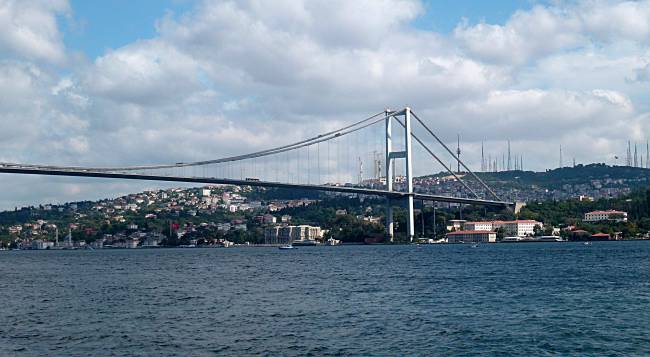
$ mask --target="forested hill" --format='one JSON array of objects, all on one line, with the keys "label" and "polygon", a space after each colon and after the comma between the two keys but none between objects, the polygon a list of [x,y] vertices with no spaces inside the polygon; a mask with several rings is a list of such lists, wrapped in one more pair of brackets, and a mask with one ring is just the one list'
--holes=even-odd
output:
[{"label": "forested hill", "polygon": [[631,187],[637,187],[649,185],[648,179],[650,176],[650,169],[640,168],[625,166],[610,166],[603,164],[589,164],[548,170],[544,172],[522,171],[506,171],[494,173],[477,173],[483,178],[491,182],[507,183],[508,182],[526,185],[536,185],[551,188],[567,184],[573,185],[586,184],[592,184],[594,180],[599,182],[604,185],[625,185]]}]

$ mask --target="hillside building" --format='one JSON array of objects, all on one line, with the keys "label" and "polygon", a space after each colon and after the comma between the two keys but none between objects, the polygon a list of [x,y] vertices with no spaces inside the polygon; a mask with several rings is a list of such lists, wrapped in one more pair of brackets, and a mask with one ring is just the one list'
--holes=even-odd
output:
[{"label": "hillside building", "polygon": [[619,222],[627,222],[628,215],[627,212],[614,210],[607,210],[605,211],[594,211],[586,213],[585,212],[584,219],[585,222],[612,221]]}]

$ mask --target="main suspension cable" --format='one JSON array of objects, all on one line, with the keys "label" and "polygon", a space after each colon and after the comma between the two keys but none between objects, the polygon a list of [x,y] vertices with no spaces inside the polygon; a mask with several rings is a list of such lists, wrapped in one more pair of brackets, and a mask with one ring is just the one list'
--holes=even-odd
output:
[{"label": "main suspension cable", "polygon": [[6,166],[16,166],[34,168],[39,168],[92,171],[97,172],[128,171],[162,169],[205,165],[236,161],[271,155],[301,148],[347,135],[365,128],[384,120],[384,117],[374,120],[378,116],[385,113],[381,112],[357,122],[336,130],[294,143],[243,155],[240,155],[218,159],[185,163],[180,162],[175,164],[152,165],[119,167],[86,167],[64,166],[38,165],[7,163],[0,163]]},{"label": "main suspension cable", "polygon": [[[445,164],[428,146],[413,133],[411,133],[412,138],[414,139],[435,159],[459,182],[469,191],[476,197],[474,198],[479,198],[479,195],[472,189],[455,173],[449,168]],[[398,123],[405,128],[405,125],[399,118],[395,117]]]},{"label": "main suspension cable", "polygon": [[[459,157],[456,157],[457,161],[487,190],[495,199],[500,200],[500,199],[496,193],[482,180],[472,171],[471,171],[463,161],[461,161]],[[442,142],[436,134],[414,113],[412,111],[411,113],[418,122],[437,140],[439,144],[441,144],[452,157],[455,157],[454,153],[450,150],[448,146]]]}]

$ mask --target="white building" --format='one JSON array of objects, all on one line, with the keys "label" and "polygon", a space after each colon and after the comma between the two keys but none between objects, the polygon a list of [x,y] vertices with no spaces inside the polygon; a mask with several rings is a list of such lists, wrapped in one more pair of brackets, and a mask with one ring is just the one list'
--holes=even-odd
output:
[{"label": "white building", "polygon": [[32,241],[32,246],[31,244],[32,249],[36,249],[40,250],[45,249],[49,249],[54,247],[54,242],[46,241],[44,241],[39,239],[37,240]]},{"label": "white building", "polygon": [[509,221],[501,222],[501,225],[504,229],[505,236],[506,235],[523,237],[526,236],[530,236],[534,235],[535,226],[542,227],[542,223],[534,220],[516,220],[514,221]]},{"label": "white building", "polygon": [[268,244],[287,244],[296,241],[309,241],[322,239],[324,231],[318,226],[299,225],[297,226],[282,226],[268,227],[265,231],[265,242]]},{"label": "white building", "polygon": [[585,222],[609,221],[622,222],[627,222],[627,218],[628,216],[627,212],[614,210],[607,210],[605,211],[594,211],[586,213],[585,212],[584,219]]},{"label": "white building", "polygon": [[466,221],[464,220],[459,220],[453,219],[455,220],[449,220],[449,225],[446,226],[447,231],[460,231]]},{"label": "white building", "polygon": [[447,233],[447,237],[448,243],[492,243],[496,242],[496,233],[489,231],[458,231],[454,232]]},{"label": "white building", "polygon": [[516,220],[512,221],[491,221],[469,222],[465,222],[462,228],[466,231],[495,231],[502,227],[505,235],[522,237],[527,236],[533,236],[535,227],[536,226],[542,227],[542,223],[534,220]]},{"label": "white building", "polygon": [[494,230],[494,226],[492,221],[481,221],[479,222],[465,222],[463,225],[463,229],[467,231],[492,231]]}]

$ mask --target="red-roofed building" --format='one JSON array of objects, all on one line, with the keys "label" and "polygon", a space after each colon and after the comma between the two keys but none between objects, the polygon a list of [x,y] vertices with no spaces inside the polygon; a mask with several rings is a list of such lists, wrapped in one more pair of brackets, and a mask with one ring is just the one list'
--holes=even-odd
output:
[{"label": "red-roofed building", "polygon": [[607,210],[605,211],[594,211],[586,213],[585,212],[584,219],[585,222],[609,221],[622,222],[627,222],[627,216],[628,216],[627,212],[614,210]]},{"label": "red-roofed building", "polygon": [[457,231],[446,234],[448,243],[492,243],[496,242],[496,233],[489,231]]},{"label": "red-roofed building", "polygon": [[597,233],[592,235],[591,236],[591,240],[594,241],[604,241],[611,240],[611,238],[609,234],[601,233]]}]

